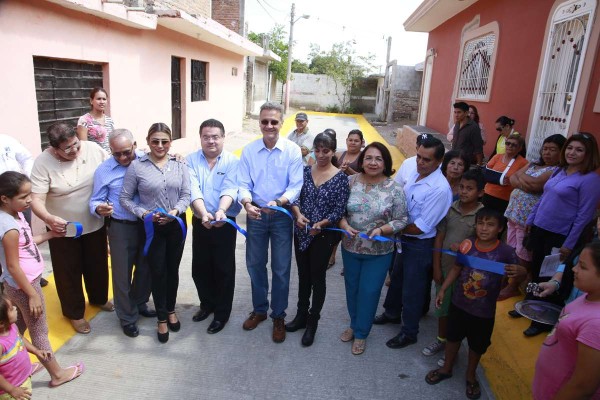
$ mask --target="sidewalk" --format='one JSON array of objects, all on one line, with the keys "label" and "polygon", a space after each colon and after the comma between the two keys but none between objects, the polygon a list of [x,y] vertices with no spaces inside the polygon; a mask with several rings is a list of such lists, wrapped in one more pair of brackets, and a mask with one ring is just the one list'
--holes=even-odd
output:
[{"label": "sidewalk", "polygon": [[[418,344],[399,350],[390,350],[384,343],[399,332],[399,325],[374,326],[368,339],[365,354],[354,357],[350,351],[351,343],[341,343],[339,336],[349,323],[345,302],[345,291],[341,268],[341,256],[338,252],[336,265],[327,272],[327,297],[314,344],[304,349],[299,342],[303,332],[288,333],[285,343],[277,344],[271,341],[272,323],[268,320],[249,333],[240,327],[251,309],[250,281],[246,270],[244,237],[239,234],[236,248],[237,272],[235,297],[230,321],[220,334],[210,335],[205,332],[212,318],[199,323],[191,322],[198,305],[198,299],[191,276],[191,225],[181,266],[177,311],[182,324],[181,332],[170,334],[169,343],[159,344],[156,338],[156,320],[142,318],[139,322],[140,336],[134,339],[124,336],[114,313],[101,312],[91,321],[92,333],[88,335],[74,335],[56,352],[59,361],[64,367],[82,359],[86,365],[86,372],[73,382],[54,389],[47,388],[49,377],[45,371],[33,377],[34,398],[59,399],[108,399],[115,400],[135,398],[238,399],[269,399],[273,398],[296,399],[465,399],[465,368],[467,356],[463,347],[453,378],[435,386],[426,385],[424,375],[437,366],[438,356],[424,357],[420,351],[436,337],[437,321],[431,314],[422,319]],[[308,113],[316,128],[319,121],[336,130],[341,141],[350,129],[358,128],[364,131],[370,141],[378,140],[376,130],[363,125],[367,120],[351,117]],[[294,317],[298,286],[296,265],[293,259],[287,320]],[[48,314],[60,315],[53,286],[49,285],[44,291],[49,305]],[[482,399],[494,398],[487,391],[489,387],[482,376]],[[287,134],[293,125],[293,114],[286,119],[282,132]],[[245,215],[239,215],[238,222],[245,227]],[[402,155],[395,155],[395,166],[399,164]],[[69,328],[60,334],[71,335]],[[257,137],[251,132],[246,139]],[[47,245],[44,254],[48,264]],[[386,292],[384,287],[381,303]]]}]

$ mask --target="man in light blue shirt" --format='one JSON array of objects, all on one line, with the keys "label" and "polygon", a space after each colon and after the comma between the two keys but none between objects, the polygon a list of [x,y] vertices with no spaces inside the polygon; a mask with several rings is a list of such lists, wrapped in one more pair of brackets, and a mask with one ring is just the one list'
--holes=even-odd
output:
[{"label": "man in light blue shirt", "polygon": [[407,178],[404,188],[407,201],[409,225],[402,231],[402,254],[397,254],[391,277],[391,281],[384,304],[385,312],[375,317],[374,324],[384,324],[388,322],[402,322],[401,332],[386,343],[389,348],[401,348],[416,343],[419,329],[419,321],[422,315],[426,291],[431,289],[431,278],[427,278],[432,265],[432,254],[437,225],[447,213],[452,201],[452,192],[447,180],[442,173],[439,167],[445,152],[442,142],[438,138],[429,137],[421,141],[417,149],[416,164],[417,168]]},{"label": "man in light blue shirt", "polygon": [[[103,162],[95,171],[93,192],[89,202],[90,212],[98,218],[108,218],[108,236],[111,249],[111,258],[112,280],[115,310],[120,320],[124,334],[130,337],[136,337],[139,333],[136,323],[139,315],[146,317],[156,317],[156,312],[147,309],[151,288],[151,275],[143,256],[143,248],[145,236],[142,222],[120,205],[119,199],[126,170],[132,161],[142,153],[136,154],[136,144],[130,131],[123,129],[116,129],[109,135],[109,142],[112,153],[112,157]],[[132,281],[133,265],[136,265],[135,274]]]},{"label": "man in light blue shirt", "polygon": [[289,283],[292,251],[293,221],[286,213],[270,210],[267,206],[288,206],[298,198],[303,182],[303,166],[300,148],[292,142],[278,135],[282,125],[283,113],[281,105],[267,102],[261,106],[259,121],[263,139],[254,141],[245,147],[241,156],[239,174],[240,198],[247,215],[248,236],[246,246],[246,262],[252,285],[253,310],[243,325],[244,330],[253,330],[258,324],[266,319],[269,306],[268,294],[269,288],[267,270],[268,246],[271,241],[271,264],[272,278],[271,301],[271,317],[273,321],[273,341],[279,343],[285,341],[285,311],[288,305]]},{"label": "man in light blue shirt", "polygon": [[214,318],[206,331],[211,335],[223,329],[230,316],[234,294],[235,282],[235,252],[237,232],[234,226],[227,223],[211,225],[211,221],[223,221],[228,218],[234,222],[241,209],[241,205],[237,202],[238,194],[237,178],[239,159],[231,153],[224,150],[225,128],[219,120],[209,119],[202,123],[199,128],[201,149],[186,158],[190,174],[191,204],[193,212],[192,276],[200,299],[200,309],[193,317],[194,322],[202,321],[214,312]]}]

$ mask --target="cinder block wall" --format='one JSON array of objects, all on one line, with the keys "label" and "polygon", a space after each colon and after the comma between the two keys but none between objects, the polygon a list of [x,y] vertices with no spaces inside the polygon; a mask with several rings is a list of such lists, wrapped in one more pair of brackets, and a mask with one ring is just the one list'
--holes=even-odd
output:
[{"label": "cinder block wall", "polygon": [[211,18],[232,31],[244,36],[244,23],[243,19],[244,5],[244,0],[212,0],[212,13]]}]

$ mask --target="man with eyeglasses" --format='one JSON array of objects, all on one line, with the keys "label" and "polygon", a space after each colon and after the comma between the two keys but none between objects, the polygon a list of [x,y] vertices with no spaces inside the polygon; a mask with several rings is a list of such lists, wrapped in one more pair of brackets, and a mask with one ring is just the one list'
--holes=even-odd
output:
[{"label": "man with eyeglasses", "polygon": [[[140,334],[137,325],[138,316],[151,317],[156,317],[156,312],[148,309],[147,304],[151,289],[151,275],[143,256],[143,249],[145,236],[142,222],[133,214],[123,208],[119,203],[119,199],[126,170],[132,161],[144,153],[136,150],[136,143],[131,132],[126,129],[117,129],[109,134],[109,140],[112,156],[101,164],[95,172],[93,192],[89,203],[90,211],[95,217],[107,219],[108,227],[108,236],[111,249],[112,280],[115,308],[124,334],[130,337],[136,337]],[[135,272],[132,278],[134,264]]]},{"label": "man with eyeglasses", "polygon": [[428,272],[432,267],[432,255],[434,240],[437,232],[436,227],[447,213],[452,201],[452,192],[447,180],[439,168],[444,156],[445,148],[439,139],[429,136],[418,144],[416,159],[416,169],[409,174],[403,188],[407,202],[409,223],[402,231],[402,253],[397,254],[391,276],[391,280],[384,304],[385,312],[375,317],[374,324],[398,323],[402,322],[401,332],[386,343],[389,348],[402,348],[417,342],[419,327],[419,321],[422,315],[426,290],[431,288]]},{"label": "man with eyeglasses", "polygon": [[285,319],[288,301],[292,248],[293,219],[286,213],[267,208],[269,206],[288,207],[298,198],[303,182],[303,168],[301,151],[296,144],[279,136],[283,115],[282,105],[268,102],[261,106],[259,122],[263,138],[247,145],[242,152],[239,171],[239,199],[247,214],[247,227],[246,262],[252,285],[253,310],[243,325],[244,330],[253,330],[261,322],[267,318],[269,284],[266,266],[267,262],[269,242],[271,242],[271,265],[272,279],[270,316],[273,320],[273,341],[279,343],[285,340]]},{"label": "man with eyeglasses", "polygon": [[207,333],[214,334],[222,330],[231,315],[235,284],[235,253],[237,230],[233,225],[221,221],[228,219],[234,222],[241,209],[240,205],[237,201],[238,193],[237,173],[240,159],[224,149],[225,130],[222,122],[211,118],[202,123],[199,130],[201,149],[187,156],[187,163],[190,173],[191,205],[193,212],[192,276],[200,299],[200,310],[193,315],[193,321],[197,322],[205,320],[213,312],[215,317],[207,329]]},{"label": "man with eyeglasses", "polygon": [[308,119],[307,114],[303,112],[298,112],[295,117],[296,129],[289,133],[287,138],[298,145],[300,147],[303,159],[303,163],[307,165],[310,154],[313,147],[313,143],[316,136],[316,134],[309,132],[308,123]]}]

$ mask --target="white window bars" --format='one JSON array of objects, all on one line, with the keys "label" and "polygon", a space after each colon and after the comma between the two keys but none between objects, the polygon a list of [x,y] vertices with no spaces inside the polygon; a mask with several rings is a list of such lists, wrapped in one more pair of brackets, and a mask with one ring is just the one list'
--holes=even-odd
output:
[{"label": "white window bars", "polygon": [[485,100],[488,96],[488,92],[490,87],[489,83],[491,76],[492,62],[496,41],[496,33],[491,32],[470,40],[465,43],[463,49],[458,86],[458,98],[470,100]]}]

